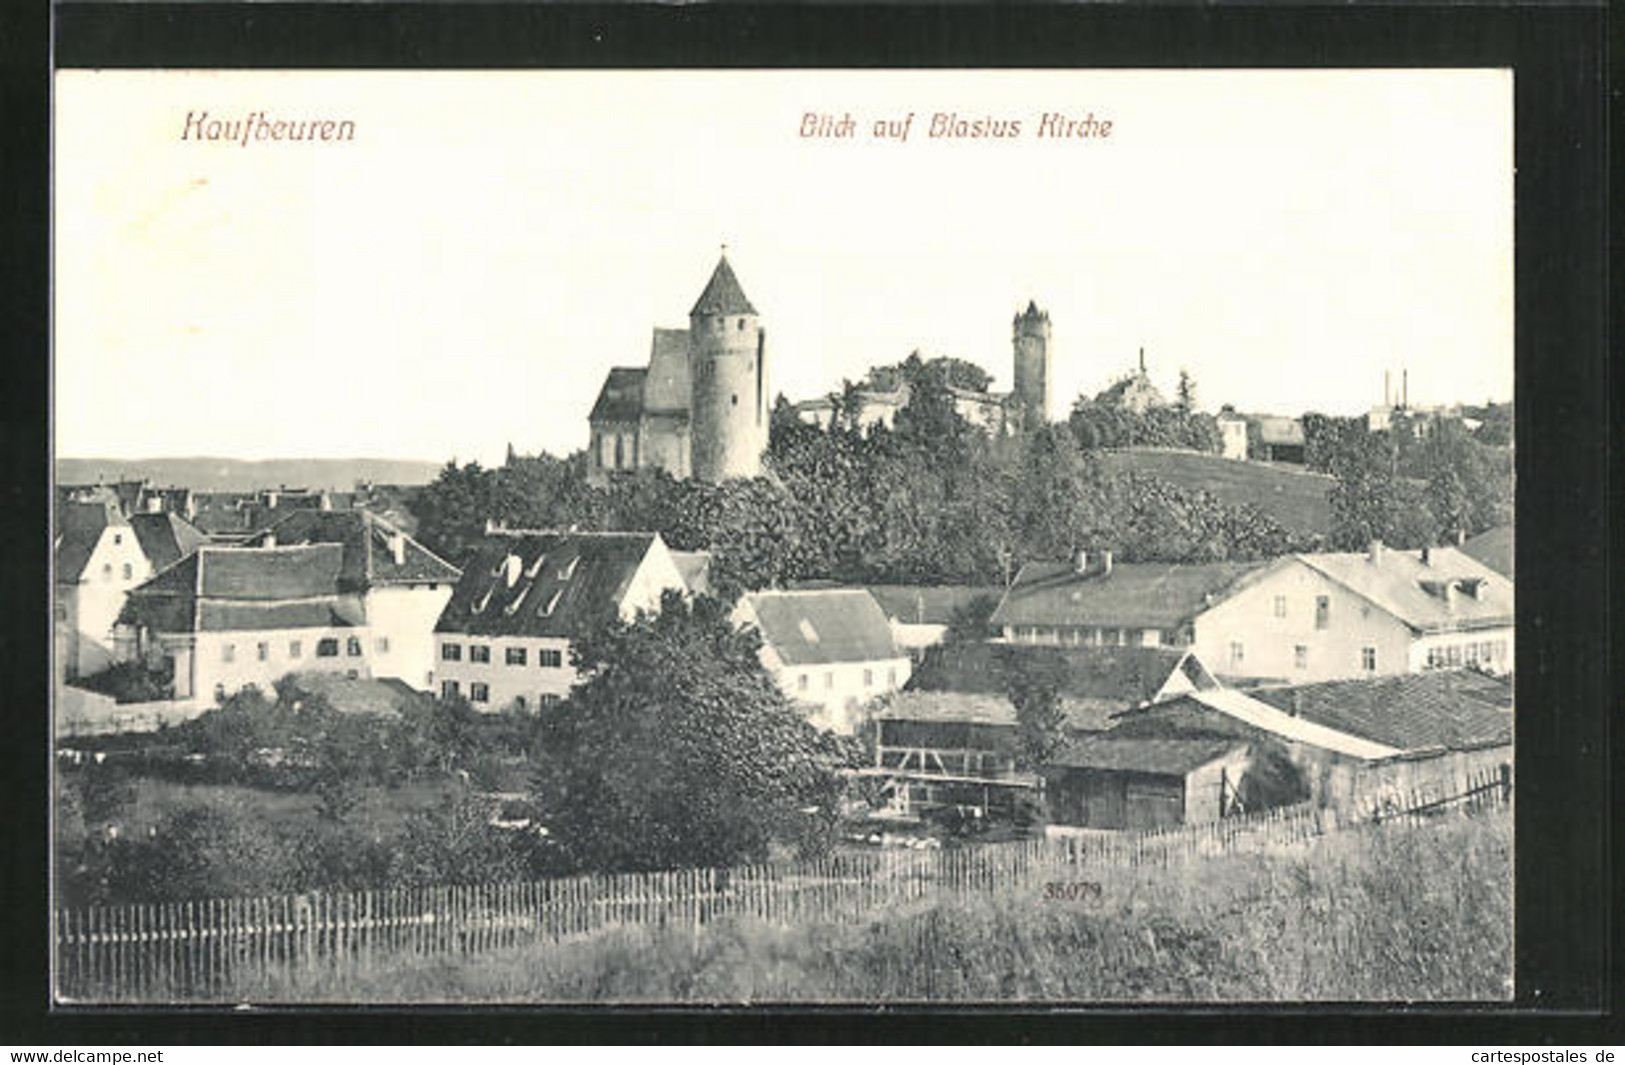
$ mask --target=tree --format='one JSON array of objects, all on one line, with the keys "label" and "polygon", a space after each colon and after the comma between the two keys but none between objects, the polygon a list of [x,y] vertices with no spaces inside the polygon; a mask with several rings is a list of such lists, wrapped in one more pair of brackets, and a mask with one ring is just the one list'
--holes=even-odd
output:
[{"label": "tree", "polygon": [[1068,740],[1066,724],[1067,716],[1061,702],[1069,667],[1062,653],[1049,649],[1008,649],[1003,656],[1002,666],[1009,695],[1016,712],[1017,726],[1017,761],[1024,769],[1035,769],[1046,764],[1065,747]]},{"label": "tree", "polygon": [[1180,368],[1174,409],[1182,416],[1188,418],[1195,412],[1195,385],[1193,379],[1186,369]]},{"label": "tree", "polygon": [[753,629],[735,629],[722,602],[703,596],[691,601],[667,591],[658,614],[642,614],[632,622],[614,622],[583,638],[571,648],[574,665],[588,678],[540,726],[536,803],[544,822],[574,868],[589,870],[630,870],[729,865],[765,859],[773,841],[806,841],[810,829],[828,830],[839,801],[838,753],[787,701],[757,659],[761,642]]}]

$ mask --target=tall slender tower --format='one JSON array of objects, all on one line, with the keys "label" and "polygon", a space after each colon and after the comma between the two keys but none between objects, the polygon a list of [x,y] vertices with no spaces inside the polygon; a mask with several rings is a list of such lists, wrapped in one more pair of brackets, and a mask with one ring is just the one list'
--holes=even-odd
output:
[{"label": "tall slender tower", "polygon": [[1030,301],[1027,309],[1013,318],[1013,364],[1014,398],[1023,411],[1024,429],[1033,429],[1048,423],[1051,417],[1051,328],[1049,315]]},{"label": "tall slender tower", "polygon": [[762,454],[767,447],[768,431],[765,332],[726,258],[725,249],[710,279],[690,313],[690,426],[693,477],[713,484],[733,477],[752,477],[760,474]]}]

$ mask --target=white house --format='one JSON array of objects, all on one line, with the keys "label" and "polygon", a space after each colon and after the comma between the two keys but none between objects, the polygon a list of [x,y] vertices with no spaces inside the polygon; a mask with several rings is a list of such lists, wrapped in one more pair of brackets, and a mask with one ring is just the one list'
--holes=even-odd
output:
[{"label": "white house", "polygon": [[436,654],[434,679],[442,696],[465,696],[477,710],[492,712],[508,708],[530,710],[563,700],[579,678],[570,661],[570,642],[609,618],[633,619],[639,611],[656,611],[665,590],[688,591],[682,569],[657,533],[492,530],[471,561],[434,627]]},{"label": "white house", "polygon": [[758,592],[742,597],[734,613],[735,624],[754,626],[762,636],[761,662],[788,698],[807,707],[810,721],[819,726],[849,736],[857,730],[859,709],[873,698],[896,690],[908,681],[911,668],[909,656],[898,648],[885,613],[865,588]]},{"label": "white house", "polygon": [[100,500],[89,502],[58,501],[55,514],[54,565],[56,676],[59,682],[98,673],[120,658],[115,639],[115,625],[129,592],[151,576],[153,569],[132,526],[114,501]]},{"label": "white house", "polygon": [[394,677],[421,688],[429,683],[433,624],[459,575],[457,570],[397,530],[364,512],[308,512],[292,515],[244,546],[203,546],[132,591],[120,617],[121,635],[133,652],[154,666],[167,660],[173,669],[176,702],[208,701],[251,684],[267,689],[288,672],[335,672],[354,677]]},{"label": "white house", "polygon": [[1249,576],[1194,619],[1192,643],[1200,657],[1222,676],[1270,679],[1294,683],[1473,666],[1496,672],[1511,672],[1514,659],[1514,583],[1456,549],[1439,547],[1401,551],[1374,542],[1366,552],[1302,554],[1284,557]]}]

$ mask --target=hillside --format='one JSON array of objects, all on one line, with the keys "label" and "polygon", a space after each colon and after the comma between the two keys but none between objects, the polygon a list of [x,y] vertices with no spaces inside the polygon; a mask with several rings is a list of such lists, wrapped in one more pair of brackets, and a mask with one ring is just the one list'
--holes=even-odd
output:
[{"label": "hillside", "polygon": [[1207,490],[1227,504],[1251,504],[1295,532],[1325,535],[1330,532],[1331,518],[1328,494],[1335,481],[1329,476],[1277,464],[1237,461],[1198,452],[1151,449],[1101,452],[1102,459],[1109,472],[1135,472],[1160,478],[1183,488]]},{"label": "hillside", "polygon": [[56,464],[57,483],[78,484],[147,478],[153,485],[179,485],[202,491],[240,491],[279,486],[349,490],[360,480],[384,484],[425,484],[434,479],[443,464],[412,460],[380,459],[277,459],[256,461],[214,457],[140,459],[58,458]]}]

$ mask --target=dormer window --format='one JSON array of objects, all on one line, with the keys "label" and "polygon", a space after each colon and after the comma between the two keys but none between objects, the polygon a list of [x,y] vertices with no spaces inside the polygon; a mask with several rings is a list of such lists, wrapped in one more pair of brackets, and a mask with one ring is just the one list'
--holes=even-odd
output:
[{"label": "dormer window", "polygon": [[471,612],[475,614],[482,613],[488,604],[495,586],[493,585],[488,587],[484,594],[471,608]]},{"label": "dormer window", "polygon": [[580,555],[572,558],[560,573],[559,579],[566,581],[572,577],[580,560]]},{"label": "dormer window", "polygon": [[549,616],[553,613],[562,595],[562,588],[554,593],[542,607],[537,611],[537,615],[542,617]]},{"label": "dormer window", "polygon": [[540,574],[546,558],[546,552],[538,555],[536,559],[526,571],[525,575],[530,579],[534,579]]},{"label": "dormer window", "polygon": [[528,585],[520,593],[504,610],[505,614],[511,615],[517,612],[521,607],[533,585]]}]

